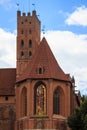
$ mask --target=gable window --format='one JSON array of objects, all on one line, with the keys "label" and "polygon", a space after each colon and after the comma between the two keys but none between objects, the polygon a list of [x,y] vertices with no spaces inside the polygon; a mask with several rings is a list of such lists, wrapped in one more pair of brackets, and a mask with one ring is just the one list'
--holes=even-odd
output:
[{"label": "gable window", "polygon": [[44,86],[45,85],[39,82],[39,84],[38,82],[36,88],[35,86],[34,95],[35,98],[34,99],[34,114],[39,115],[46,115],[46,87]]},{"label": "gable window", "polygon": [[36,69],[36,73],[39,74],[43,74],[45,70],[44,67],[39,67]]},{"label": "gable window", "polygon": [[53,113],[56,114],[60,114],[60,93],[58,88],[54,91],[53,100]]}]

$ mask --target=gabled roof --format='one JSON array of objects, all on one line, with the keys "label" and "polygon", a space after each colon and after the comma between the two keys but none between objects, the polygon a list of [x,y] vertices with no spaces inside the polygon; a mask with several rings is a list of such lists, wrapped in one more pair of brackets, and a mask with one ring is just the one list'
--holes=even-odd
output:
[{"label": "gabled roof", "polygon": [[[35,79],[42,78],[46,79],[44,78],[55,79],[60,80],[69,81],[69,75],[65,74],[58,64],[48,44],[45,38],[43,38],[35,54],[30,63],[27,67],[25,71],[23,73],[19,78],[17,81],[18,82],[19,82],[26,79]],[[40,70],[41,69],[43,70]]]},{"label": "gabled roof", "polygon": [[0,69],[0,96],[7,95],[15,95],[15,91],[14,87],[16,79],[16,69],[15,68],[12,68],[8,69]]}]

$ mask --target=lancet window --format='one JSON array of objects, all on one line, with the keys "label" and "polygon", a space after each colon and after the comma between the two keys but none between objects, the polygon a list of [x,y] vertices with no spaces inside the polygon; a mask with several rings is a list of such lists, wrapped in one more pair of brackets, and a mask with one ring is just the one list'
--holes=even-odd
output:
[{"label": "lancet window", "polygon": [[53,114],[60,114],[60,92],[58,88],[54,91],[53,100]]},{"label": "lancet window", "polygon": [[27,88],[25,86],[22,91],[21,100],[21,106],[22,116],[26,116],[27,114]]}]

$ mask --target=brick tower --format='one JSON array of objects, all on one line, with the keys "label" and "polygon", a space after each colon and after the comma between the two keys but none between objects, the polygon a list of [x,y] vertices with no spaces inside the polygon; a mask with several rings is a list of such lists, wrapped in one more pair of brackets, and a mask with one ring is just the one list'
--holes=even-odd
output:
[{"label": "brick tower", "polygon": [[32,12],[32,16],[30,13],[26,14],[26,13],[21,14],[21,13],[19,10],[17,13],[17,77],[23,72],[27,65],[32,59],[36,49],[38,46],[40,42],[40,21],[39,21],[35,11]]}]

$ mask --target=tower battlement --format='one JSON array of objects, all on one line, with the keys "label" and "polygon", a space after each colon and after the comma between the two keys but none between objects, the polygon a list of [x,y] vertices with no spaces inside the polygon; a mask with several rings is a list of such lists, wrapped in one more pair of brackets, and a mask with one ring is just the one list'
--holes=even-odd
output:
[{"label": "tower battlement", "polygon": [[19,11],[17,11],[17,15],[18,17],[29,16],[34,17],[32,16],[37,16],[36,11],[34,9],[31,14],[30,12],[27,13]]},{"label": "tower battlement", "polygon": [[[39,32],[37,33],[39,37],[40,36],[40,20],[38,18],[35,10],[32,11],[32,13],[29,12],[28,13],[22,12],[21,11],[17,11],[17,26],[18,28],[22,28],[22,29],[25,28],[24,26],[26,26],[26,28],[33,28],[33,30],[36,30],[34,32],[37,32],[37,30],[39,30]],[[20,29],[18,29],[18,32]],[[39,34],[38,33],[39,33]]]}]

